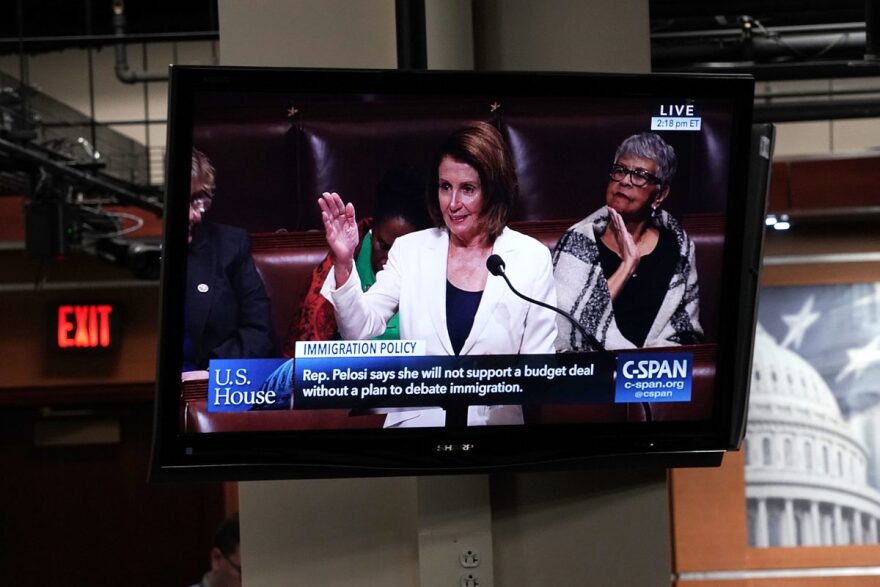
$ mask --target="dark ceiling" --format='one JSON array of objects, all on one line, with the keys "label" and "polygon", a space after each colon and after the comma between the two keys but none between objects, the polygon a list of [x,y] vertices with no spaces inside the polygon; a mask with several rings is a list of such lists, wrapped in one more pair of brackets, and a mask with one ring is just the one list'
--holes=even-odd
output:
[{"label": "dark ceiling", "polygon": [[821,82],[810,89],[787,90],[778,84],[762,90],[756,97],[755,120],[773,122],[880,117],[880,102],[876,79],[880,79],[880,0],[783,0],[712,2],[692,2],[681,0],[650,0],[650,10],[652,70],[657,72],[718,73],[749,73],[757,80],[778,82],[788,80],[831,80],[845,78],[861,78],[856,85],[838,87]]},{"label": "dark ceiling", "polygon": [[[770,1],[738,0],[723,2],[684,0],[650,0],[651,33],[718,28],[734,26],[741,15],[750,15],[768,27],[806,25],[864,21],[866,0],[774,0]],[[0,0],[0,14],[5,15],[0,21],[0,38],[17,38],[19,34],[18,12],[22,9],[25,37],[73,36],[112,34],[112,0]],[[131,33],[140,34],[217,30],[217,0],[125,0],[124,5]]]},{"label": "dark ceiling", "polygon": [[[18,52],[20,42],[25,41],[27,53],[71,47],[107,44],[114,31],[113,10],[114,0],[0,0],[0,53]],[[165,37],[176,38],[215,36],[218,29],[217,0],[126,0],[122,3],[126,20],[125,32],[136,40],[160,39]]]},{"label": "dark ceiling", "polygon": [[758,20],[766,27],[796,26],[854,22],[864,22],[866,0],[773,0],[755,1],[737,0],[726,2],[702,2],[690,0],[650,0],[651,34],[679,31],[709,30],[736,27],[739,16],[746,15]]},{"label": "dark ceiling", "polygon": [[[18,11],[22,8],[24,33],[26,37],[72,36],[112,34],[113,0],[0,0],[0,9],[5,18],[0,19],[0,37],[19,37]],[[217,0],[124,0],[124,11],[128,18],[128,32],[139,34],[217,30]]]},{"label": "dark ceiling", "polygon": [[758,79],[772,80],[878,76],[877,43],[878,35],[871,32],[880,30],[880,3],[876,0],[839,0],[835,2],[809,0],[742,1],[727,2],[720,6],[669,0],[654,0],[651,4],[651,32],[652,68],[656,71],[718,71],[751,73]]}]

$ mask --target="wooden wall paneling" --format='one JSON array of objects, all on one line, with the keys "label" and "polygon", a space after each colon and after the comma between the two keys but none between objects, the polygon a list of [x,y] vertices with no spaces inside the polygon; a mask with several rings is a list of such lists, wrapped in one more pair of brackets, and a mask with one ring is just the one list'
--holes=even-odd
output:
[{"label": "wooden wall paneling", "polygon": [[[673,567],[675,574],[743,570],[792,569],[877,566],[880,561],[880,545],[787,548],[748,548],[743,452],[730,452],[725,455],[721,467],[714,469],[673,469],[670,474],[670,486],[673,544]],[[880,584],[880,578],[874,577],[874,585]],[[680,585],[694,585],[688,581]],[[786,583],[792,585],[802,585],[802,583]]]},{"label": "wooden wall paneling", "polygon": [[790,165],[786,162],[773,162],[771,170],[771,178],[768,195],[768,204],[767,208],[769,213],[778,213],[787,211],[791,209],[790,186]]},{"label": "wooden wall paneling", "polygon": [[745,561],[744,552],[747,542],[745,510],[745,489],[742,452],[730,452],[725,454],[721,466],[714,469],[671,469],[670,477],[671,512],[673,537],[673,569],[677,573],[714,570],[744,569]]},{"label": "wooden wall paneling", "polygon": [[[0,303],[2,307],[4,336],[0,338],[0,354],[7,366],[0,384],[0,395],[7,389],[67,386],[103,386],[117,384],[152,384],[155,380],[159,289],[154,283],[135,287],[98,287],[63,291],[55,290],[36,290],[0,294]],[[94,303],[106,301],[118,304],[121,314],[120,334],[121,342],[117,349],[105,352],[89,354],[62,354],[51,350],[53,327],[50,309],[52,303]]]},{"label": "wooden wall paneling", "polygon": [[880,581],[877,576],[842,576],[838,577],[786,577],[755,579],[693,580],[674,581],[674,587],[876,587]]},{"label": "wooden wall paneling", "polygon": [[791,203],[793,209],[834,209],[839,208],[880,206],[880,193],[877,189],[880,178],[880,157],[860,157],[858,158],[842,158],[815,160],[790,161]]},{"label": "wooden wall paneling", "polygon": [[[54,585],[126,586],[187,585],[197,582],[208,565],[213,530],[224,516],[223,487],[219,484],[150,484],[146,483],[152,427],[152,406],[148,403],[97,409],[100,418],[117,420],[122,435],[116,444],[42,447],[34,444],[34,428],[46,415],[35,409],[0,409],[0,459],[7,473],[0,482],[0,566],[3,570],[3,583],[20,587]],[[88,414],[80,420],[88,424]]]},{"label": "wooden wall paneling", "polygon": [[19,241],[23,242],[25,237],[24,224],[24,216],[23,207],[25,200],[22,196],[6,195],[0,195],[0,242],[14,242]]}]

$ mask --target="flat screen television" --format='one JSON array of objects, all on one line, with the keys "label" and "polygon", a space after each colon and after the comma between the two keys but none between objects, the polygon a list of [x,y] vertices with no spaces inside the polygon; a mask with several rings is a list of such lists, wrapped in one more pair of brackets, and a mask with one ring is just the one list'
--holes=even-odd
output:
[{"label": "flat screen television", "polygon": [[[738,448],[744,433],[765,195],[749,175],[766,171],[751,154],[753,79],[747,76],[639,75],[292,69],[176,66],[171,69],[155,431],[151,477],[155,479],[253,479],[438,474],[554,469],[601,465],[705,466],[720,463],[722,452]],[[338,231],[342,248],[331,256],[325,231]],[[323,193],[339,194],[323,211],[317,202]]]}]

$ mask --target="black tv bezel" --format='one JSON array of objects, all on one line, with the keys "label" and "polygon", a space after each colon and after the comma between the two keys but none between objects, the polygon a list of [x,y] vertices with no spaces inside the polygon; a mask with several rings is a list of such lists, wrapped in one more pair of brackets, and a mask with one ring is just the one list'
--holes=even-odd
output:
[{"label": "black tv bezel", "polygon": [[[631,465],[667,467],[717,465],[725,451],[739,448],[744,433],[764,211],[763,194],[749,193],[748,184],[754,79],[745,75],[608,74],[525,72],[475,72],[176,66],[170,68],[166,187],[154,430],[150,479],[155,480],[241,480],[471,473]],[[436,96],[446,94],[541,96],[635,96],[724,98],[731,100],[732,134],[720,308],[726,308],[719,320],[716,389],[712,420],[698,422],[668,422],[555,424],[546,426],[509,426],[405,429],[253,431],[182,434],[180,428],[180,372],[186,249],[188,190],[196,91],[235,92],[245,91],[288,93],[385,93]]]}]

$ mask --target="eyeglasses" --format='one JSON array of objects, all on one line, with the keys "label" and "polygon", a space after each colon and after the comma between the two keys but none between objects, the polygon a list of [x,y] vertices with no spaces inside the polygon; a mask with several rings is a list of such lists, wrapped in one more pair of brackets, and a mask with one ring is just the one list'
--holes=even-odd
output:
[{"label": "eyeglasses", "polygon": [[646,171],[639,169],[631,169],[618,164],[612,164],[609,169],[609,177],[615,181],[622,182],[629,174],[633,186],[638,187],[644,187],[649,184],[662,184],[661,180],[656,176]]},{"label": "eyeglasses", "polygon": [[223,557],[235,570],[240,576],[242,570],[240,565],[235,563],[228,554],[220,550]]},{"label": "eyeglasses", "polygon": [[200,214],[204,214],[210,206],[212,199],[211,195],[205,190],[201,190],[190,196],[190,207],[192,211]]}]

